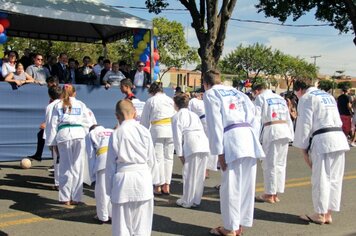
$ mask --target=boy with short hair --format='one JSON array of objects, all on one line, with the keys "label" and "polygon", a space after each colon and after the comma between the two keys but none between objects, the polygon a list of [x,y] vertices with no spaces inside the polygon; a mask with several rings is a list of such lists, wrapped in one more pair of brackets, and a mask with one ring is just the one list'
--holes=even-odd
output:
[{"label": "boy with short hair", "polygon": [[139,100],[132,91],[133,83],[132,85],[131,79],[127,78],[120,81],[120,89],[122,93],[126,95],[125,99],[131,100],[136,110],[136,120],[139,121],[140,121],[141,116],[145,103],[145,102]]},{"label": "boy with short hair", "polygon": [[125,99],[119,101],[116,105],[116,116],[119,121],[120,125],[113,133],[109,141],[109,146],[106,167],[106,189],[111,199],[112,207],[112,236],[135,235],[151,235],[153,214],[153,195],[152,186],[156,183],[152,179],[152,174],[156,166],[156,159],[151,135],[149,131],[135,120],[135,109],[131,101]]},{"label": "boy with short hair", "polygon": [[204,131],[204,129],[198,115],[188,110],[189,97],[182,93],[174,97],[175,108],[177,112],[172,118],[172,127],[174,144],[177,156],[180,158],[183,164],[183,196],[176,201],[176,205],[186,208],[196,207],[200,205],[201,199],[203,194],[205,175],[209,152],[209,143]]}]

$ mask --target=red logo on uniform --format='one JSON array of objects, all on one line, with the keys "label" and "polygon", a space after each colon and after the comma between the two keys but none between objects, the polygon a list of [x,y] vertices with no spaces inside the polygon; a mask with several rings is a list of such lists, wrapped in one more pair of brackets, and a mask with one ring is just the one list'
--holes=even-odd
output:
[{"label": "red logo on uniform", "polygon": [[234,110],[235,108],[235,104],[233,103],[232,102],[229,106],[230,111],[231,110]]},{"label": "red logo on uniform", "polygon": [[275,112],[272,113],[272,118],[276,118],[277,117],[277,113]]}]

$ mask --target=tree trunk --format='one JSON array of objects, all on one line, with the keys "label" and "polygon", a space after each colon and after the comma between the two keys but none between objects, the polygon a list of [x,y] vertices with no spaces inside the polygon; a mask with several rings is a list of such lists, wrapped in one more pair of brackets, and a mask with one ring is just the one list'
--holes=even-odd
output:
[{"label": "tree trunk", "polygon": [[[342,1],[344,2],[346,6],[346,10],[348,14],[350,20],[352,24],[354,32],[355,35],[356,31],[356,5],[353,0],[346,0]],[[356,46],[356,36],[353,41]]]}]

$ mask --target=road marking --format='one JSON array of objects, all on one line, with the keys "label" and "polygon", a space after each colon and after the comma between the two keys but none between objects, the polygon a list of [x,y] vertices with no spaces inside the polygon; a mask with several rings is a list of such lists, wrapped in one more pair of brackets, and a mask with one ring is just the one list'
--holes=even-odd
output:
[{"label": "road marking", "polygon": [[[54,213],[47,216],[41,217],[39,216],[10,221],[0,223],[0,228],[3,228],[18,225],[28,224],[47,221],[52,221],[52,220],[69,218],[73,217],[84,216],[88,215],[95,214],[96,210],[94,209],[90,210],[84,210],[88,207],[93,205],[83,205],[81,206],[77,206],[74,208],[69,208],[65,207],[59,208],[53,208],[31,212],[20,212],[0,214],[0,218],[8,218],[21,216],[26,215]],[[311,177],[304,177],[302,178],[298,178],[288,179],[286,182],[286,188],[304,187],[309,185],[312,183],[308,180]],[[356,179],[356,175],[350,175],[356,173],[356,171],[351,172],[344,174],[344,180]],[[171,204],[173,203],[170,199],[158,198],[161,203],[166,203]],[[206,196],[201,198],[205,200],[215,201],[219,201],[219,199]],[[257,187],[255,192],[262,192],[264,191],[263,187]],[[179,197],[181,195],[171,194],[172,197]],[[218,191],[208,191],[204,193],[215,193]],[[79,210],[83,209],[84,211],[75,212],[78,208]],[[74,212],[70,212],[73,210]]]}]

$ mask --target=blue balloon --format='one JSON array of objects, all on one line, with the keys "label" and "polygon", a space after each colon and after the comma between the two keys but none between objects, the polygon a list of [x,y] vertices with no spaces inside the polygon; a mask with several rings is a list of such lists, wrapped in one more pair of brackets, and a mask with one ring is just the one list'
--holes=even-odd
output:
[{"label": "blue balloon", "polygon": [[136,34],[134,37],[134,43],[136,41],[137,42],[141,41],[143,38],[143,36],[139,34]]},{"label": "blue balloon", "polygon": [[159,66],[155,66],[154,69],[154,73],[158,74],[160,71],[160,70]]},{"label": "blue balloon", "polygon": [[8,16],[8,14],[3,12],[0,12],[0,18],[7,18]]},{"label": "blue balloon", "polygon": [[158,45],[158,39],[155,35],[153,38],[154,46],[154,48],[157,49]]},{"label": "blue balloon", "polygon": [[138,47],[138,42],[133,41],[135,42],[133,42],[133,47],[136,48]]},{"label": "blue balloon", "polygon": [[4,44],[7,40],[7,37],[5,33],[1,33],[0,36],[0,44]]},{"label": "blue balloon", "polygon": [[153,79],[155,82],[158,78],[158,74],[156,72],[153,77]]},{"label": "blue balloon", "polygon": [[138,35],[139,33],[143,38],[143,36],[146,32],[146,29],[141,29],[138,31]]},{"label": "blue balloon", "polygon": [[148,46],[144,51],[144,52],[146,55],[150,55],[150,48]]},{"label": "blue balloon", "polygon": [[159,66],[159,61],[157,61],[155,65],[155,66]]},{"label": "blue balloon", "polygon": [[0,67],[3,63],[2,59],[1,58],[0,61]]},{"label": "blue balloon", "polygon": [[145,62],[150,58],[144,53],[143,52],[140,56],[140,61]]}]

